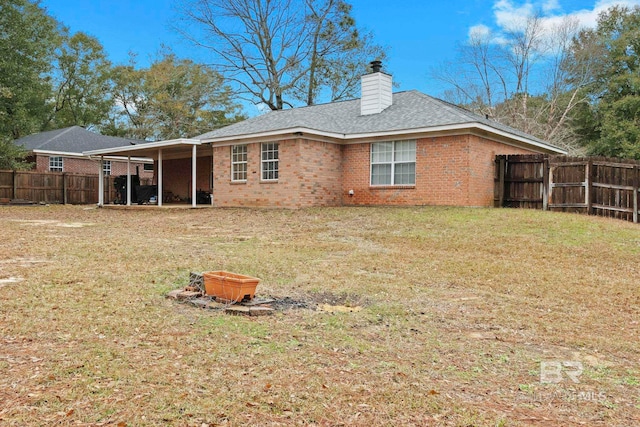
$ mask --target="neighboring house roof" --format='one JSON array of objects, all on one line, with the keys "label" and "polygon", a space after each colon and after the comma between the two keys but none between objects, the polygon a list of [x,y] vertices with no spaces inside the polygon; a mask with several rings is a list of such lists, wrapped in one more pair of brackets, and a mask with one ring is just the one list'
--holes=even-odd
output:
[{"label": "neighboring house roof", "polygon": [[89,131],[79,126],[73,126],[71,127],[34,134],[15,140],[14,143],[23,147],[28,151],[37,152],[60,153],[72,153],[80,155],[85,151],[100,149],[105,149],[145,143],[147,141],[106,136]]},{"label": "neighboring house roof", "polygon": [[361,115],[360,99],[275,111],[208,132],[195,138],[207,142],[218,142],[227,139],[238,139],[254,137],[263,135],[301,131],[347,140],[369,136],[401,134],[475,128],[513,138],[552,152],[564,151],[546,142],[520,131],[415,90],[393,93],[392,105],[377,114]]}]

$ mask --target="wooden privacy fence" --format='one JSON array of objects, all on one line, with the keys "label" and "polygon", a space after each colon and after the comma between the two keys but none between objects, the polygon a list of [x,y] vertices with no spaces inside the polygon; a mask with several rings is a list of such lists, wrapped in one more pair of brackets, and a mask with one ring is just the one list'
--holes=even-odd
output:
[{"label": "wooden privacy fence", "polygon": [[626,160],[597,157],[580,157],[541,155],[496,155],[495,182],[495,207],[504,207],[528,208],[581,213],[609,217],[638,222],[639,208],[640,162],[632,160]]},{"label": "wooden privacy fence", "polygon": [[[20,199],[40,203],[83,204],[93,204],[98,202],[99,175],[89,175],[59,172],[9,171],[0,171],[0,199]],[[104,176],[104,203],[112,203],[119,197],[114,186],[115,176]]]}]

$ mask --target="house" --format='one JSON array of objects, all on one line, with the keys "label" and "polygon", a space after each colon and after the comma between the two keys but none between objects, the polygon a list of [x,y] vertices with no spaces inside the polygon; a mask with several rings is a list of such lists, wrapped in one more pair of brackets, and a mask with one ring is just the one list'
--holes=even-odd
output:
[{"label": "house", "polygon": [[362,77],[362,95],[360,99],[271,112],[206,133],[195,138],[154,143],[141,147],[123,147],[111,150],[98,150],[86,153],[93,156],[116,155],[141,155],[153,157],[157,163],[159,194],[165,195],[160,202],[167,199],[165,191],[187,193],[195,206],[196,189],[212,193],[211,204],[222,207],[253,206],[299,208],[317,206],[378,205],[431,205],[492,206],[494,196],[494,158],[500,154],[564,153],[564,151],[532,136],[417,91],[392,93],[392,76],[381,71],[379,60],[372,63],[373,72]]},{"label": "house", "polygon": [[[27,161],[34,163],[34,169],[39,172],[61,172],[87,174],[98,174],[96,162],[83,155],[83,151],[99,149],[106,149],[145,142],[135,140],[106,136],[91,132],[78,125],[66,128],[33,134],[16,140],[13,142],[28,151]],[[127,175],[127,158],[117,157],[107,157],[103,163],[103,170],[105,175]],[[130,164],[133,173],[138,172],[141,178],[153,178],[153,160],[146,158],[134,158]]]}]

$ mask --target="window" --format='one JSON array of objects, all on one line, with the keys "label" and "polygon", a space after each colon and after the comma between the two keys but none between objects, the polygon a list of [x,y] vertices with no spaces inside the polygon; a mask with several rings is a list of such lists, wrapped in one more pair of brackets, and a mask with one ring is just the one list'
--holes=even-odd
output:
[{"label": "window", "polygon": [[55,156],[57,157],[49,157],[49,170],[55,172],[63,172],[63,157]]},{"label": "window", "polygon": [[149,171],[153,172],[154,170],[154,164],[152,163],[144,163],[143,166],[143,171]]},{"label": "window", "polygon": [[263,143],[262,145],[261,170],[262,180],[278,180],[279,166],[279,155],[278,151],[279,145],[278,143]]},{"label": "window", "polygon": [[415,185],[415,173],[416,145],[415,141],[393,141],[387,142],[371,143],[371,185]]},{"label": "window", "polygon": [[111,161],[106,160],[108,161],[103,161],[103,172],[105,176],[111,175]]},{"label": "window", "polygon": [[247,145],[235,145],[231,147],[231,180],[235,182],[243,182],[247,180]]}]

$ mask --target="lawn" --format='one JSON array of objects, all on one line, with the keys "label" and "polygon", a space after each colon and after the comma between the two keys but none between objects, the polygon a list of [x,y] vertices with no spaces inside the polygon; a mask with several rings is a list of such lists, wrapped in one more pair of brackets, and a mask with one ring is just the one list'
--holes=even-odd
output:
[{"label": "lawn", "polygon": [[[80,425],[141,426],[279,425],[356,426],[438,425],[467,426],[640,425],[640,226],[616,220],[525,210],[436,208],[331,208],[296,210],[207,209],[191,210],[113,210],[82,206],[0,207],[0,426]],[[256,296],[294,299],[307,308],[289,308],[264,317],[231,316],[219,310],[200,309],[165,297],[168,291],[187,285],[189,272],[221,269],[262,278]],[[335,312],[317,309],[322,304],[354,308]]]}]

